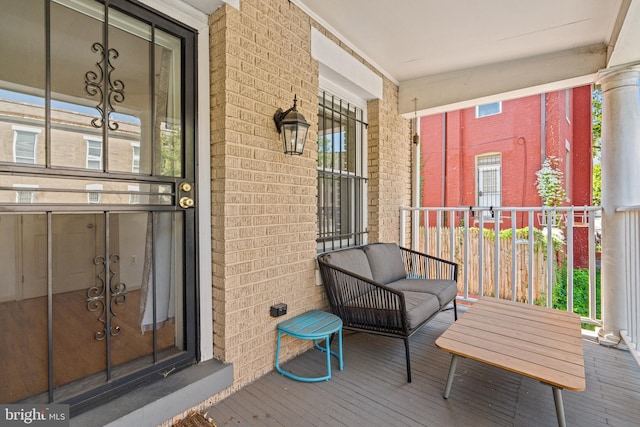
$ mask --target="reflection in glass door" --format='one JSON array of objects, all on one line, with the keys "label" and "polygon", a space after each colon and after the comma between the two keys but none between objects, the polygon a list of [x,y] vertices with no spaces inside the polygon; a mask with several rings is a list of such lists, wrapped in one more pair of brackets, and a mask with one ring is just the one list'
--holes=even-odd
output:
[{"label": "reflection in glass door", "polygon": [[[193,208],[194,168],[194,124],[184,119],[193,116],[194,95],[193,80],[182,75],[192,73],[194,33],[123,0],[34,0],[7,2],[0,17],[0,55],[11,60],[0,63],[0,235],[7,237],[0,250],[0,372],[9,374],[0,384],[0,402],[66,402],[72,404],[72,414],[97,404],[107,396],[152,377],[161,378],[196,359],[194,310],[184,310],[195,305],[195,212]],[[146,21],[135,19],[143,13]]]}]

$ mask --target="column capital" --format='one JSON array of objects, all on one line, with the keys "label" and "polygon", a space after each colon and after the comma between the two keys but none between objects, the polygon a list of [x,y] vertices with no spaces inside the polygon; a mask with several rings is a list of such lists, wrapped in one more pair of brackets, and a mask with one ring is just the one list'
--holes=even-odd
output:
[{"label": "column capital", "polygon": [[626,64],[622,66],[607,68],[598,71],[596,78],[596,82],[602,86],[603,92],[615,88],[625,86],[638,86],[638,82],[640,78],[640,62],[638,63]]}]

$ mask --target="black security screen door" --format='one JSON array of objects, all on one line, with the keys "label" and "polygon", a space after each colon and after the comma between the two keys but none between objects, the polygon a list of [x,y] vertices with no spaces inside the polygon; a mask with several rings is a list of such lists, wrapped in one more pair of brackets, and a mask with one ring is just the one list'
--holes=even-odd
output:
[{"label": "black security screen door", "polygon": [[0,250],[0,360],[0,402],[71,403],[73,414],[106,401],[141,383],[165,377],[196,360],[196,281],[194,133],[195,75],[195,33],[127,1],[61,0],[4,0],[0,17],[0,154],[0,235],[4,237]]}]

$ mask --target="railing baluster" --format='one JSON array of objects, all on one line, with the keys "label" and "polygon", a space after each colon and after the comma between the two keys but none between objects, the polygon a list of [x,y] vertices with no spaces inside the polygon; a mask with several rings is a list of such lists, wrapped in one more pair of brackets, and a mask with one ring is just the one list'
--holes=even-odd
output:
[{"label": "railing baluster", "polygon": [[548,308],[552,308],[552,293],[553,283],[554,261],[553,238],[552,225],[555,216],[553,211],[547,211],[543,210],[543,217],[546,213],[547,217],[547,224],[546,228],[547,232],[547,281],[546,304]]},{"label": "railing baluster", "polygon": [[595,227],[595,211],[589,211],[589,230],[588,234],[589,250],[589,296],[590,294],[589,303],[589,318],[596,321],[597,315],[594,309],[595,305],[596,297],[596,250]]},{"label": "railing baluster", "polygon": [[450,236],[449,245],[449,260],[451,261],[455,261],[455,252],[454,248],[455,240],[454,238],[455,222],[454,210],[451,210],[449,216],[449,238]]},{"label": "railing baluster", "polygon": [[573,237],[574,215],[573,209],[567,216],[567,228],[566,226],[567,233],[566,238],[567,246],[567,277],[566,281],[567,299],[567,306],[566,310],[570,312],[574,312],[573,295],[573,276],[574,256]]},{"label": "railing baluster", "polygon": [[469,276],[468,272],[469,248],[469,215],[470,211],[465,209],[464,214],[464,233],[463,237],[464,251],[463,271],[464,281],[464,294],[463,292],[464,299],[469,299]]},{"label": "railing baluster", "polygon": [[[418,250],[418,239],[420,235],[420,229],[417,227],[412,227],[411,240],[411,245],[413,249]],[[415,211],[411,217],[411,223],[414,224],[419,223],[420,219],[420,212],[416,211]]]},{"label": "railing baluster", "polygon": [[494,211],[494,298],[500,298],[500,232],[500,222],[501,216],[499,210]]},{"label": "railing baluster", "polygon": [[[631,286],[630,286],[635,294],[635,298],[631,300],[632,312],[629,323],[632,327],[633,334],[632,335],[634,342],[634,347],[638,356],[638,354],[640,339],[640,292],[637,287],[640,286],[640,263],[638,262],[640,259],[640,241],[636,238],[636,245],[635,258],[633,258],[631,263],[635,268],[635,280]],[[640,212],[635,212],[633,215],[633,222],[635,226],[635,234],[629,236],[638,236],[640,232]]]},{"label": "railing baluster", "polygon": [[529,256],[528,261],[528,303],[532,305],[535,303],[533,295],[534,279],[536,273],[533,268],[533,262],[535,254],[534,249],[534,234],[533,230],[534,218],[534,214],[533,210],[528,212],[528,252]]},{"label": "railing baluster", "polygon": [[423,236],[424,242],[424,250],[425,254],[430,252],[429,242],[430,244],[430,238],[429,234],[430,224],[429,220],[430,216],[430,211],[425,209],[424,214],[425,212],[424,218],[425,216],[424,225],[424,238]]},{"label": "railing baluster", "polygon": [[438,257],[442,257],[441,243],[442,221],[442,211],[438,209],[436,219],[436,253]]},{"label": "railing baluster", "polygon": [[[601,207],[559,207],[552,209],[545,207],[527,207],[491,208],[470,206],[457,208],[445,207],[400,208],[400,242],[404,245],[408,238],[412,238],[411,245],[428,253],[460,263],[460,275],[463,288],[459,298],[472,301],[484,295],[485,273],[488,281],[492,281],[494,296],[509,299],[517,301],[526,299],[527,303],[533,304],[540,291],[547,296],[544,305],[553,307],[553,289],[555,285],[556,251],[553,246],[554,227],[546,227],[542,233],[549,244],[543,254],[536,252],[535,216],[537,212],[544,220],[553,221],[553,217],[566,216],[565,224],[560,227],[566,232],[567,278],[567,310],[573,311],[575,303],[573,295],[574,228],[588,222],[589,312],[587,322],[598,325],[602,322],[597,318],[596,307],[597,297],[596,293],[595,222],[597,213],[601,211]],[[628,290],[627,297],[632,307],[626,314],[632,326],[629,330],[629,339],[636,343],[640,336],[640,309],[640,292]],[[640,284],[640,243],[633,239],[628,244],[630,269],[627,281]],[[495,235],[493,268],[484,265],[491,253],[486,251],[484,235],[485,221],[490,210],[494,216],[490,221],[494,226]],[[501,219],[508,217],[508,212],[511,218],[511,256],[500,253],[503,249],[499,238]],[[621,208],[628,217],[628,236],[640,235],[640,207]],[[517,219],[518,213],[526,214],[524,224],[530,227],[527,241],[521,242],[517,235],[518,226]],[[520,264],[528,271],[528,278],[524,285],[518,272]],[[406,229],[410,227],[424,227],[423,248],[419,242],[419,231]],[[547,271],[545,276],[536,259],[544,254],[547,258],[543,262]],[[501,286],[502,275],[511,279],[511,286]],[[472,240],[470,234],[472,226],[478,227],[476,240]],[[523,242],[528,248],[520,253],[518,246]],[[463,217],[463,225],[456,227],[456,219]],[[509,268],[510,263],[511,275],[502,270]],[[527,262],[520,258],[527,255]],[[510,250],[506,244],[504,250]],[[449,254],[445,254],[448,245]],[[526,292],[521,286],[527,286]]]},{"label": "railing baluster", "polygon": [[483,251],[484,247],[484,212],[480,210],[479,217],[478,247],[478,297],[482,297],[484,293],[483,290],[484,262],[484,255]]},{"label": "railing baluster", "polygon": [[511,273],[511,300],[516,301],[516,296],[517,291],[516,284],[516,272],[517,244],[516,246],[517,238],[517,224],[516,211],[512,209],[511,214]]}]

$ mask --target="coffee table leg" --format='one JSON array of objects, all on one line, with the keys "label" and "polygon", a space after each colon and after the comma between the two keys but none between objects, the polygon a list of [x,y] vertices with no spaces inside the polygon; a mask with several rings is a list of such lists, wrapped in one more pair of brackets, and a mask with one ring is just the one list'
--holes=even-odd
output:
[{"label": "coffee table leg", "polygon": [[450,392],[454,376],[456,369],[459,356],[455,354],[452,354],[452,358],[451,360],[449,372],[447,380],[443,397],[446,399],[448,399]]},{"label": "coffee table leg", "polygon": [[559,427],[565,427],[566,425],[564,410],[562,396],[562,388],[552,387],[558,422]]}]

